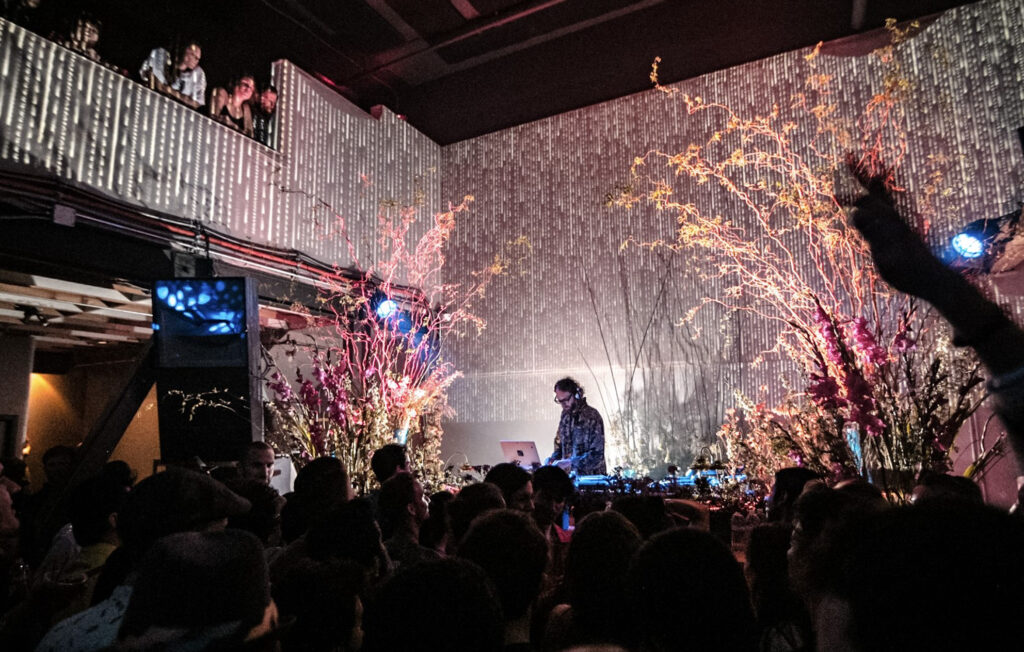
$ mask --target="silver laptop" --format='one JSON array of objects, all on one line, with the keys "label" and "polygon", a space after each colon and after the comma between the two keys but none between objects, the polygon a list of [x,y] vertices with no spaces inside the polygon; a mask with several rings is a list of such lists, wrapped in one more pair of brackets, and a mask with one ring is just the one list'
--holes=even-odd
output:
[{"label": "silver laptop", "polygon": [[503,455],[503,461],[516,464],[525,468],[535,468],[541,466],[541,461],[534,441],[523,441],[503,440],[498,443],[500,443]]}]

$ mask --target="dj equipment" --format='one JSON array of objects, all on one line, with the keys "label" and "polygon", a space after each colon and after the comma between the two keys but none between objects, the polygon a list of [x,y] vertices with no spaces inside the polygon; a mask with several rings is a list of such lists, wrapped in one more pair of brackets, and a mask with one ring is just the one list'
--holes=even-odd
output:
[{"label": "dj equipment", "polygon": [[581,490],[592,489],[605,489],[613,487],[616,481],[615,476],[599,475],[585,475],[575,477],[575,484],[577,488]]},{"label": "dj equipment", "polygon": [[[691,470],[682,475],[674,476],[668,476],[645,486],[648,490],[669,492],[675,487],[694,487],[700,482],[706,482],[709,487],[720,487],[724,483],[730,482],[741,483],[746,482],[747,478],[746,474],[733,474],[713,469],[701,470]],[[618,490],[624,488],[635,488],[639,490],[642,486],[635,479],[612,475],[584,475],[575,477],[575,485],[580,492],[591,491]]]}]

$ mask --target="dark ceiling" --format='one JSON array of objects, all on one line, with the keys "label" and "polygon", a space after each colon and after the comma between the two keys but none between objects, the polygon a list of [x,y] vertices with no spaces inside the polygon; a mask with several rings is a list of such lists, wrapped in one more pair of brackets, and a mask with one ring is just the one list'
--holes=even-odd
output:
[{"label": "dark ceiling", "polygon": [[271,61],[285,57],[322,79],[364,109],[382,103],[442,145],[647,89],[652,59],[661,56],[661,81],[673,82],[805,46],[879,28],[889,16],[904,21],[968,3],[947,0],[253,0],[44,0],[64,14],[71,5],[89,7],[105,20],[100,51],[114,63],[134,71],[152,46],[168,44],[176,34],[194,35],[204,43],[203,63],[212,84],[223,84],[233,74],[247,69],[265,78]]}]

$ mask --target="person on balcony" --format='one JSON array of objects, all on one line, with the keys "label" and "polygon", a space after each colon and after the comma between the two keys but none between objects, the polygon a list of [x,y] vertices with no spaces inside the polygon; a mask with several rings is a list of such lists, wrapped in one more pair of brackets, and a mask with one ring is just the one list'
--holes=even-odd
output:
[{"label": "person on balcony", "polygon": [[212,117],[250,137],[254,135],[252,114],[249,104],[255,90],[255,81],[253,76],[246,73],[230,84],[231,90],[230,94],[223,88],[216,88],[212,91],[209,109]]},{"label": "person on balcony", "polygon": [[[50,15],[40,10],[41,0],[0,0],[0,16],[28,30],[44,36],[50,34]],[[52,6],[47,9],[52,9]]]},{"label": "person on balcony", "polygon": [[60,44],[96,62],[102,62],[96,48],[100,39],[102,23],[97,17],[88,12],[81,12],[77,17],[67,37],[58,41]]},{"label": "person on balcony", "polygon": [[278,95],[277,89],[273,85],[269,85],[259,94],[250,101],[254,127],[254,138],[263,145],[272,146],[272,122],[274,117]]},{"label": "person on balcony", "polygon": [[201,46],[195,40],[185,40],[175,51],[173,56],[166,48],[153,49],[139,70],[140,78],[161,92],[173,91],[175,96],[184,100],[194,108],[202,107],[205,103],[207,82],[205,72],[199,64],[202,54]]}]

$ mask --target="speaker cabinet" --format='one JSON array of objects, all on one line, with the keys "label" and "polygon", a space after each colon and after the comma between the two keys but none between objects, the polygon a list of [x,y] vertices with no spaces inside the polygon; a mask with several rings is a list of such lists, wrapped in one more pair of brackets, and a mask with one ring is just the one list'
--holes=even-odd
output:
[{"label": "speaker cabinet", "polygon": [[184,461],[199,457],[206,463],[235,460],[247,442],[263,439],[262,384],[259,374],[259,332],[258,299],[255,281],[249,278],[180,278],[155,282],[153,292],[154,337],[157,349],[157,386],[161,455],[164,461]]}]

